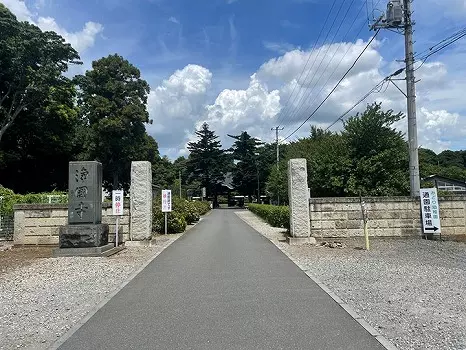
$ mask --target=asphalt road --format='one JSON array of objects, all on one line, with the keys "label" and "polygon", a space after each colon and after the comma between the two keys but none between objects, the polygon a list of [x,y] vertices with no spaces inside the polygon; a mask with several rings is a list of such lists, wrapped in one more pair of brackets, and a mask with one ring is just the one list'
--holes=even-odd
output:
[{"label": "asphalt road", "polygon": [[83,349],[272,349],[340,349],[375,350],[384,348],[376,340],[270,242],[239,219],[232,210],[216,210],[190,231],[165,250],[91,318],[61,346],[60,350]]}]

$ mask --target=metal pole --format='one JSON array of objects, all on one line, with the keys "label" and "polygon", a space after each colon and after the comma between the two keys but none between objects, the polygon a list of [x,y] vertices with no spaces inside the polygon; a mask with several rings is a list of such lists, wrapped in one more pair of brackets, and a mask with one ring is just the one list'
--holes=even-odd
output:
[{"label": "metal pole", "polygon": [[405,40],[406,68],[407,92],[408,133],[409,153],[410,181],[411,197],[419,197],[420,193],[420,178],[419,169],[418,146],[418,141],[416,115],[416,94],[414,70],[413,37],[413,30],[411,16],[411,0],[403,0],[404,4]]},{"label": "metal pole", "polygon": [[119,225],[119,217],[117,214],[116,220],[116,224],[115,241],[115,247],[118,247],[118,241]]},{"label": "metal pole", "polygon": [[[271,129],[276,131],[276,161],[277,171],[279,171],[279,162],[280,158],[279,147],[279,131],[285,129],[283,128],[279,128],[279,126],[276,127]],[[277,205],[280,205],[280,198],[278,193],[277,196]]]},{"label": "metal pole", "polygon": [[166,236],[167,234],[167,212],[165,212],[165,232],[164,230]]},{"label": "metal pole", "polygon": [[277,126],[276,129],[276,158],[277,166],[277,170],[279,170],[279,143],[278,132],[279,130]]},{"label": "metal pole", "polygon": [[179,171],[179,194],[181,200],[182,197],[182,192],[181,177],[181,171]]},{"label": "metal pole", "polygon": [[257,167],[257,184],[258,200],[258,204],[260,204],[260,184],[259,171]]}]

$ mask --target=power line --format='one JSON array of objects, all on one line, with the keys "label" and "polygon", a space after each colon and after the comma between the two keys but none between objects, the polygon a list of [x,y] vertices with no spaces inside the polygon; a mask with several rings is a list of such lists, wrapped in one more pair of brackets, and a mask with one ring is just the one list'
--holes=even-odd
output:
[{"label": "power line", "polygon": [[[466,28],[464,28],[460,30],[451,35],[425,50],[415,54],[413,58],[417,58],[422,55],[429,52],[430,53],[434,50],[439,46],[443,44],[449,44],[445,46],[447,46],[451,45],[454,42],[466,35]],[[453,41],[453,42],[450,41],[454,40]]]},{"label": "power line", "polygon": [[[305,111],[308,111],[318,98],[329,82],[339,67],[342,62],[349,52],[353,46],[349,46],[345,53],[343,55],[338,63],[321,88],[317,94],[315,94],[314,98],[307,108],[305,108]],[[331,58],[328,62],[319,78],[315,83],[314,87],[316,87],[318,83],[324,75],[325,72],[336,55],[340,48],[343,43],[341,41]],[[304,106],[305,102],[309,101],[309,99],[313,96],[309,95],[309,96],[306,100],[302,101],[301,105],[299,109]],[[356,38],[361,33],[365,26],[365,24],[363,24],[357,33]],[[357,15],[350,28],[351,29],[357,19]],[[361,13],[362,7],[359,12]],[[347,34],[350,32],[348,30]],[[345,36],[344,40],[347,37]]]},{"label": "power line", "polygon": [[[352,0],[347,10],[336,31],[332,39],[330,44],[327,45],[327,48],[324,54],[309,83],[309,87],[311,85],[327,55],[331,47],[334,43],[337,36],[342,26],[344,21],[347,17],[350,11],[355,0]],[[304,95],[302,95],[298,102],[297,106],[287,118],[289,120],[293,120],[294,117],[298,115],[306,100]],[[315,88],[325,72],[331,62],[335,56],[338,49],[336,49],[332,57],[328,62],[326,67],[322,72],[319,78],[315,83],[313,88],[311,88],[311,92]],[[359,13],[364,9],[364,3],[363,3],[351,25],[345,35],[342,41],[344,41],[349,33],[354,24],[359,16]],[[307,72],[306,81],[312,68]],[[319,50],[319,55],[321,49],[324,47],[322,46]],[[338,13],[340,12],[342,6],[341,6]],[[335,19],[339,16],[337,15]],[[338,46],[340,47],[342,43]],[[315,62],[317,61],[317,56]]]},{"label": "power line", "polygon": [[[386,77],[376,85],[350,108],[325,129],[326,131],[333,127],[337,122],[341,120],[372,94],[375,92],[379,92],[383,89],[383,85],[392,77],[400,74],[406,69],[401,67],[401,69]],[[428,52],[443,43],[445,44],[426,55],[422,59],[422,65],[415,70],[420,68],[429,57],[451,45],[452,44],[465,36],[466,36],[466,28],[444,39],[437,44],[421,52]],[[417,60],[420,61],[421,59]]]},{"label": "power line", "polygon": [[[329,12],[322,28],[312,50],[310,51],[309,56],[305,65],[292,91],[284,105],[285,105],[285,108],[292,105],[294,103],[288,104],[289,100],[290,102],[291,97],[294,93],[299,82],[307,67],[312,56],[312,54],[316,48],[319,40],[327,22],[336,3],[336,0],[334,0],[331,8]],[[335,24],[337,18],[346,0],[343,0],[333,21],[323,41],[323,45],[325,43],[332,29]],[[311,67],[308,71],[304,81],[306,81],[310,71],[311,71],[314,66],[315,62],[316,62],[322,48],[320,47]],[[296,99],[296,96],[293,101],[293,103]],[[282,117],[276,122],[279,122]],[[299,92],[301,88],[297,91]]]},{"label": "power line", "polygon": [[313,117],[320,108],[328,99],[331,95],[338,87],[340,84],[354,67],[364,53],[371,44],[378,34],[380,30],[379,28],[374,35],[358,56],[354,62],[341,78],[330,92],[325,98],[310,115],[310,116],[303,121],[299,127],[295,129],[292,133],[285,138],[284,141],[288,139],[298,131],[309,119]]},{"label": "power line", "polygon": [[[323,26],[322,27],[317,39],[311,52],[313,52],[317,46],[318,43],[325,27],[336,3],[336,0],[334,0]],[[306,68],[309,63],[311,56],[310,54],[308,58],[308,59],[297,81],[298,82],[302,77]],[[285,108],[287,107],[292,95],[293,95],[296,89],[297,84],[296,84],[293,89],[287,100],[284,104]],[[277,123],[279,123],[281,118],[281,116],[277,121]],[[331,30],[332,26],[330,29]]]},{"label": "power line", "polygon": [[339,117],[331,124],[324,130],[327,131],[332,127],[339,121],[343,119],[345,117],[361,103],[365,100],[372,94],[375,92],[380,92],[383,88],[384,84],[392,77],[401,74],[405,69],[403,68],[398,70],[392,74],[386,77],[382,80],[360,99],[349,109]]}]

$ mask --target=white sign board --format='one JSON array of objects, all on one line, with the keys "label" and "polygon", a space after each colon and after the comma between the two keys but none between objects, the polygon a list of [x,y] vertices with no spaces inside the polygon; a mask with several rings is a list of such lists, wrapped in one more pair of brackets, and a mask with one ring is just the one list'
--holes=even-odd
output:
[{"label": "white sign board", "polygon": [[112,203],[113,215],[115,215],[119,216],[123,215],[123,206],[124,194],[123,190],[116,190],[112,191]]},{"label": "white sign board", "polygon": [[420,192],[422,214],[423,226],[423,230],[424,234],[430,233],[431,234],[441,233],[440,218],[440,211],[437,193],[437,188],[428,188],[426,189],[421,189]]},{"label": "white sign board", "polygon": [[171,190],[162,190],[162,212],[171,212],[172,210],[172,199]]}]

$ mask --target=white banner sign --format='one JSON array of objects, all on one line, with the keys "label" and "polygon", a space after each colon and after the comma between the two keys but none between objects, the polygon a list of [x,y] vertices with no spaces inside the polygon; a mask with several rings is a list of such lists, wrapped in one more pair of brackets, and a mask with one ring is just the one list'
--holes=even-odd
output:
[{"label": "white banner sign", "polygon": [[119,216],[123,215],[123,206],[124,194],[123,190],[116,190],[112,191],[112,203],[113,215],[115,215]]},{"label": "white banner sign", "polygon": [[162,212],[171,212],[172,210],[172,201],[171,190],[162,190]]},{"label": "white banner sign", "polygon": [[440,218],[440,211],[437,193],[437,188],[428,188],[420,190],[421,203],[423,226],[423,231],[425,234],[430,233],[432,234],[441,233]]}]

